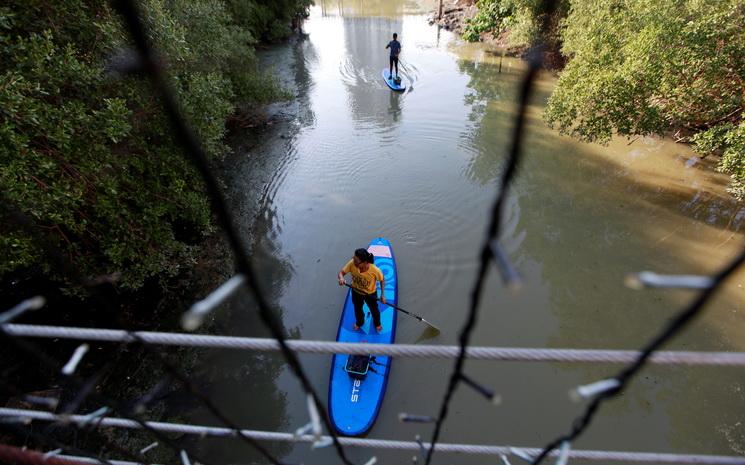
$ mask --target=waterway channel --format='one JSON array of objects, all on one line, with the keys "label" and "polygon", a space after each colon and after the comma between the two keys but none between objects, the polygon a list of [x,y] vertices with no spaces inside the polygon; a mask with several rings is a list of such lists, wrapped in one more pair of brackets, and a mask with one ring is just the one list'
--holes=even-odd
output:
[{"label": "waterway channel", "polygon": [[[236,136],[235,152],[226,162],[231,203],[241,230],[250,238],[264,288],[292,338],[333,341],[345,293],[334,277],[355,249],[382,235],[392,242],[399,265],[399,304],[445,329],[440,336],[425,340],[421,323],[399,314],[396,340],[401,343],[455,344],[466,314],[480,250],[514,121],[517,86],[526,66],[481,44],[470,44],[426,22],[432,3],[316,0],[302,37],[262,52],[262,60],[296,96],[295,101],[271,106],[276,122],[258,138]],[[659,138],[618,139],[605,146],[577,142],[548,128],[540,117],[556,77],[546,72],[538,78],[530,105],[521,166],[506,203],[501,242],[525,282],[520,293],[505,290],[495,269],[490,270],[472,344],[485,346],[618,349],[639,349],[695,294],[689,291],[633,290],[624,285],[625,275],[638,270],[690,274],[712,273],[742,247],[745,209],[725,192],[727,179],[683,145]],[[603,406],[589,430],[573,448],[730,455],[745,454],[745,378],[740,368],[647,367],[621,397]],[[494,407],[466,386],[457,390],[440,440],[447,442],[539,447],[566,431],[584,406],[569,399],[569,389],[613,375],[621,367],[605,364],[478,362],[467,362],[467,374],[499,392],[503,403]],[[211,393],[244,427],[291,432],[308,421],[304,392],[278,355],[219,352],[209,357],[210,368],[222,370],[224,381],[211,387]],[[405,440],[431,437],[431,425],[399,423],[398,412],[437,415],[453,361],[421,359],[395,359],[383,408],[368,437]],[[667,349],[745,351],[745,273],[735,275],[699,319]],[[403,45],[401,72],[412,84],[404,94],[390,91],[380,76],[388,61],[385,45],[396,31]],[[333,448],[311,451],[308,445],[269,445],[272,451],[291,463],[336,464]],[[231,334],[267,335],[254,315],[249,296],[234,304]],[[326,398],[331,356],[302,355],[303,365],[317,391]],[[208,441],[208,455],[232,462],[262,461],[247,445]],[[348,449],[354,463],[365,463],[373,454],[384,464],[411,464],[411,453]],[[435,464],[497,464],[497,458],[437,454]]]}]

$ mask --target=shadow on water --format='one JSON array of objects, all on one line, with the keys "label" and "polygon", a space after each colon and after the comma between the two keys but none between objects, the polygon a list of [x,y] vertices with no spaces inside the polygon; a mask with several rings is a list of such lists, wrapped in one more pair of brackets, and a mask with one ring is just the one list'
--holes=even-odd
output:
[{"label": "shadow on water", "polygon": [[[202,381],[201,388],[233,422],[243,428],[270,431],[282,431],[289,430],[286,394],[277,386],[278,378],[285,372],[286,362],[280,353],[231,350],[210,350],[195,371],[195,376]],[[283,322],[283,311],[278,301],[287,282],[293,274],[292,265],[275,244],[279,222],[274,209],[269,206],[266,190],[249,191],[239,188],[232,192],[230,199],[235,208],[256,208],[251,215],[239,214],[241,236],[247,239],[252,264],[258,280],[255,283],[279,321]],[[222,309],[215,317],[215,333],[228,336],[261,337],[272,337],[259,315],[258,307],[251,291],[242,288]],[[198,442],[201,452],[215,463],[265,463],[265,459],[250,445],[237,438],[206,438]],[[265,173],[276,160],[271,157],[243,158],[236,168],[236,173],[246,173],[252,168]],[[220,425],[204,408],[185,414],[189,423]],[[277,458],[289,454],[292,444],[279,442],[263,442],[264,446]],[[290,329],[287,337],[298,338],[297,330]],[[254,150],[260,151],[262,144]]]},{"label": "shadow on water", "polygon": [[[284,358],[277,352],[262,352],[231,350],[213,350],[196,371],[199,379],[208,380],[201,388],[235,423],[244,428],[271,431],[289,431],[286,394],[277,385],[278,377],[283,373],[286,366]],[[278,320],[282,321],[282,312],[277,303],[283,286],[292,274],[291,266],[272,245],[270,236],[261,226],[264,222],[258,222],[255,232],[259,240],[253,245],[252,263],[260,278],[257,284],[271,307],[275,310]],[[237,294],[219,317],[218,330],[219,335],[234,336],[271,337],[270,333],[261,320],[252,294],[246,289]],[[265,459],[251,446],[236,438],[209,438],[198,442],[203,454],[216,463],[265,463]],[[263,442],[264,446],[276,457],[281,457],[289,453],[292,447],[290,443],[274,442]],[[200,424],[217,424],[207,411],[199,410],[189,414],[188,422]],[[297,337],[296,331],[290,330],[288,337]]]},{"label": "shadow on water", "polygon": [[[283,175],[285,165],[292,162],[294,155],[289,142],[305,128],[315,124],[315,116],[308,99],[314,85],[309,69],[318,58],[312,42],[299,35],[288,45],[278,46],[265,51],[260,58],[263,62],[292,72],[278,75],[282,84],[297,96],[293,100],[270,105],[267,112],[274,117],[272,126],[235,135],[233,141],[234,152],[225,161],[223,167],[228,188],[228,201],[237,221],[236,227],[247,245],[258,281],[257,285],[280,322],[285,318],[279,300],[288,281],[294,273],[291,262],[284,256],[275,241],[281,229],[281,220],[272,204],[273,188],[278,183],[275,177]],[[228,350],[213,350],[196,371],[200,379],[207,380],[201,388],[237,424],[243,428],[271,431],[290,431],[287,394],[278,385],[278,380],[286,371],[286,363],[280,352],[263,352]],[[235,295],[216,317],[216,334],[231,336],[272,337],[260,318],[253,294],[245,288]],[[267,463],[265,459],[251,446],[237,438],[206,438],[198,442],[205,456],[216,463]],[[187,414],[189,422],[200,424],[219,424],[207,411],[201,409]],[[280,459],[292,450],[291,443],[261,442],[273,455]],[[297,329],[289,329],[287,336],[291,338],[300,337]]]}]

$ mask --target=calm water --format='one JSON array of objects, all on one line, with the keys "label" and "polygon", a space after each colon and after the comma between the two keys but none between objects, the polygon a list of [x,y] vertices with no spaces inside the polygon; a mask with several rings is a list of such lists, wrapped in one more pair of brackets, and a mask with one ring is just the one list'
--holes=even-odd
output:
[{"label": "calm water", "polygon": [[[400,305],[445,328],[440,337],[424,340],[421,323],[399,314],[398,343],[456,344],[476,270],[476,260],[513,124],[515,92],[525,66],[481,45],[468,44],[426,23],[426,8],[412,2],[318,0],[305,27],[307,38],[268,50],[262,58],[297,95],[297,101],[272,107],[280,121],[259,136],[238,137],[236,153],[228,160],[229,186],[241,230],[251,239],[266,290],[293,338],[333,341],[344,294],[334,276],[355,249],[382,235],[392,241],[399,265]],[[581,144],[547,129],[540,116],[555,79],[547,74],[540,77],[530,110],[523,162],[507,203],[501,241],[526,282],[522,293],[507,293],[492,268],[473,338],[473,345],[523,347],[636,349],[646,342],[694,294],[680,291],[633,291],[624,286],[625,274],[650,269],[664,273],[710,273],[742,246],[745,209],[725,194],[726,177],[713,172],[686,147],[658,139],[617,140],[607,146]],[[575,448],[732,455],[745,453],[745,378],[741,369],[721,368],[653,367],[645,370],[622,397],[607,404]],[[468,362],[467,373],[502,394],[503,404],[495,408],[465,386],[456,393],[441,439],[446,442],[539,447],[568,429],[583,407],[567,398],[570,388],[613,375],[619,366],[599,364]],[[211,354],[208,365],[219,378],[210,391],[242,426],[259,429],[293,431],[308,421],[303,392],[278,356],[223,352]],[[432,426],[398,423],[398,412],[436,415],[453,361],[400,359],[395,360],[385,402],[369,437],[410,440],[417,434],[429,439]],[[745,274],[736,275],[699,320],[668,348],[692,350],[745,350]],[[379,75],[387,63],[386,42],[397,31],[403,44],[402,72],[413,84],[405,94],[391,93]],[[255,317],[250,296],[233,301],[232,320],[223,324],[225,334],[266,335]],[[308,445],[272,445],[271,450],[291,462],[311,464],[337,463],[332,449],[311,452]],[[262,463],[249,447],[218,439],[209,443],[210,455],[227,460]],[[301,356],[308,374],[321,396],[326,397],[331,356]],[[349,448],[349,456],[359,464],[377,454],[380,463],[411,463],[411,454]],[[436,454],[435,464],[481,464],[499,461],[495,457]]]}]

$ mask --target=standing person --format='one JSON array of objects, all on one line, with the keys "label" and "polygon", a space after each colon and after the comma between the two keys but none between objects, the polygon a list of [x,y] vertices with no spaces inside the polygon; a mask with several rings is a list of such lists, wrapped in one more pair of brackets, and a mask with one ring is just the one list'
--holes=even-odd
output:
[{"label": "standing person", "polygon": [[374,255],[363,248],[355,249],[353,258],[339,271],[337,278],[340,286],[346,285],[344,277],[347,273],[352,273],[352,301],[354,306],[355,318],[354,331],[359,330],[364,323],[365,317],[363,310],[363,303],[367,303],[373,318],[373,324],[378,332],[383,331],[380,319],[380,314],[377,303],[377,282],[381,282],[381,302],[386,303],[384,292],[385,282],[383,274],[379,268],[374,265]]},{"label": "standing person", "polygon": [[389,69],[389,73],[390,79],[393,79],[393,66],[395,62],[396,77],[398,77],[399,71],[399,56],[401,49],[401,43],[397,39],[397,33],[393,33],[393,39],[386,45],[386,49],[390,48]]}]

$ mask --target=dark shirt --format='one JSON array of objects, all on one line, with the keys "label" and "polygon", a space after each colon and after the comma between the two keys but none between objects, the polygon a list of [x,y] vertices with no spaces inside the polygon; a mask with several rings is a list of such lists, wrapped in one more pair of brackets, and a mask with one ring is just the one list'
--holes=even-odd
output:
[{"label": "dark shirt", "polygon": [[401,46],[400,42],[396,40],[393,40],[388,43],[387,48],[390,48],[390,56],[393,57],[398,57],[399,54],[401,50]]}]

